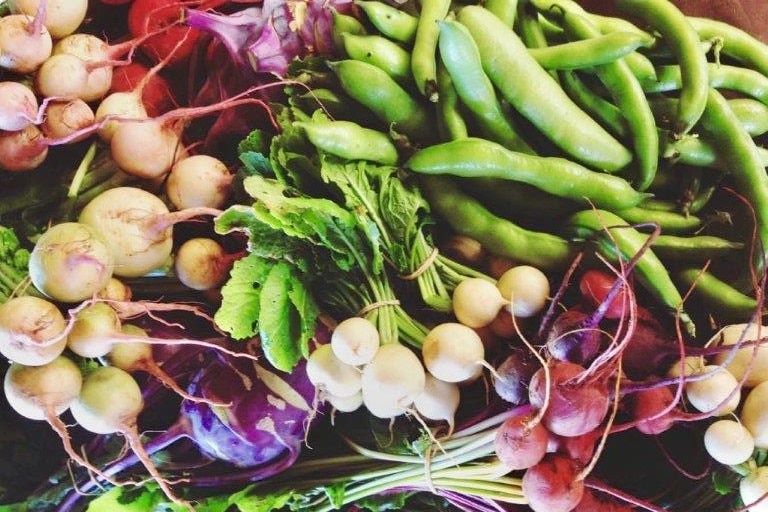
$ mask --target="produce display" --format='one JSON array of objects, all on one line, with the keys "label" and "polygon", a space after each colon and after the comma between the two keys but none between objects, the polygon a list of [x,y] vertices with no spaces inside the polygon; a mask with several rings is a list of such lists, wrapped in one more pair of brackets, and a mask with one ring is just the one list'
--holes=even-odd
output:
[{"label": "produce display", "polygon": [[763,324],[768,235],[768,36],[741,19],[668,0],[488,0],[478,3],[443,0],[252,0],[0,0],[0,349],[4,391],[0,407],[0,512],[224,512],[405,510],[431,512],[768,511],[768,357]]}]

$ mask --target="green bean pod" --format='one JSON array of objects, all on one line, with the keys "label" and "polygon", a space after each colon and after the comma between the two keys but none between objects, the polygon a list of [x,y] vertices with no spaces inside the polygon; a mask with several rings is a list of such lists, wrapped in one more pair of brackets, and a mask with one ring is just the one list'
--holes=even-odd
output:
[{"label": "green bean pod", "polygon": [[469,136],[467,126],[462,113],[462,106],[457,94],[449,73],[441,63],[438,63],[438,84],[439,98],[436,106],[438,129],[442,140],[447,141],[465,138]]},{"label": "green bean pod", "polygon": [[[595,71],[626,120],[632,136],[632,142],[636,157],[636,188],[641,191],[646,190],[652,183],[658,167],[659,153],[659,140],[655,120],[640,83],[622,59],[596,67]],[[575,12],[568,11],[563,14],[562,21],[567,33],[581,39],[588,40],[599,36],[600,32],[588,19]]]},{"label": "green bean pod", "polygon": [[438,94],[436,82],[437,78],[437,70],[436,55],[439,32],[438,22],[442,21],[448,13],[451,2],[450,0],[422,0],[420,13],[411,58],[411,69],[413,78],[420,93],[426,97],[432,102],[437,102]]},{"label": "green bean pod", "polygon": [[764,43],[747,32],[733,25],[712,19],[696,17],[688,17],[689,20],[701,39],[706,40],[717,40],[721,42],[720,52],[763,74],[768,76],[768,46]]},{"label": "green bean pod", "polygon": [[758,311],[759,305],[756,299],[744,294],[738,290],[709,272],[703,272],[697,268],[687,268],[676,273],[675,277],[682,287],[691,289],[693,296],[697,298],[706,306],[707,310],[730,321],[745,321],[751,319]]},{"label": "green bean pod", "polygon": [[701,50],[699,36],[685,15],[670,0],[616,0],[617,7],[626,14],[642,20],[660,34],[675,57],[681,68],[682,85],[677,114],[676,131],[678,135],[686,134],[697,123],[703,112],[707,102],[708,67],[705,54]]},{"label": "green bean pod", "polygon": [[593,168],[613,172],[626,167],[632,159],[632,154],[593,119],[576,105],[565,93],[557,82],[536,62],[518,36],[494,15],[482,7],[469,5],[462,8],[458,14],[458,21],[468,28],[479,49],[483,66],[488,76],[509,103],[555,144],[577,160]]},{"label": "green bean pod", "polygon": [[664,211],[644,208],[640,206],[636,206],[628,209],[617,211],[616,214],[630,224],[652,223],[658,225],[661,229],[662,233],[673,233],[690,232],[700,227],[702,223],[701,219],[692,215],[685,215],[670,211]]},{"label": "green bean pod", "polygon": [[584,12],[584,13],[597,28],[601,33],[606,34],[619,32],[632,33],[645,40],[644,47],[650,47],[655,44],[656,38],[646,31],[641,29],[633,23],[625,19],[613,16],[607,16]]},{"label": "green bean pod", "polygon": [[293,122],[294,126],[302,128],[313,145],[326,152],[350,160],[365,160],[380,163],[386,165],[396,165],[399,157],[397,150],[390,138],[385,133],[364,127],[356,123],[348,121],[334,121],[314,120],[306,122]]},{"label": "green bean pod", "polygon": [[[740,123],[751,136],[756,137],[768,133],[768,105],[760,101],[750,98],[736,98],[728,100],[728,104],[738,118]],[[649,102],[659,125],[667,125],[672,117],[677,107],[677,99],[665,96],[655,95],[649,98]]]},{"label": "green bean pod", "polygon": [[653,245],[654,252],[664,260],[679,262],[702,262],[712,259],[716,259],[731,255],[735,252],[743,249],[744,243],[730,241],[719,237],[706,235],[692,236],[688,237],[662,234],[657,237]]},{"label": "green bean pod", "polygon": [[342,37],[343,46],[348,56],[352,59],[370,63],[383,70],[396,81],[403,85],[409,84],[413,78],[411,72],[411,58],[410,53],[393,41],[384,37],[376,35],[357,35],[345,33]]},{"label": "green bean pod", "polygon": [[343,60],[329,64],[338,77],[343,90],[356,101],[371,110],[380,119],[386,123],[392,125],[395,131],[402,133],[415,140],[422,141],[431,139],[434,135],[429,129],[433,124],[430,114],[421,104],[399,85],[384,71],[373,65],[365,62],[353,60]]},{"label": "green bean pod", "polygon": [[495,15],[509,27],[514,27],[517,13],[518,4],[518,0],[486,0],[485,7],[487,9]]},{"label": "green bean pod", "polygon": [[[677,140],[671,141],[667,144],[664,153],[665,157],[677,162],[688,165],[715,169],[724,172],[730,172],[729,163],[720,156],[718,151],[711,141],[701,137],[686,136]],[[760,157],[763,167],[768,167],[768,149],[758,147],[757,151]]]},{"label": "green bean pod", "polygon": [[542,222],[550,223],[556,219],[563,218],[581,209],[581,205],[575,202],[549,194],[535,187],[525,183],[493,178],[461,178],[456,181],[463,190],[467,190],[485,206],[495,214],[503,218],[514,221],[527,220],[538,224]]},{"label": "green bean pod", "polygon": [[510,149],[527,153],[533,153],[532,149],[519,135],[501,106],[492,83],[483,70],[478,49],[468,30],[456,21],[444,21],[439,23],[440,34],[438,44],[442,61],[450,76],[456,92],[463,103],[477,119],[486,137]]},{"label": "green bean pod", "polygon": [[[583,210],[573,215],[566,221],[565,230],[578,238],[586,239],[599,234],[597,248],[604,257],[615,260],[619,253],[626,262],[640,252],[647,241],[648,235],[638,231],[616,215],[603,210]],[[646,290],[673,313],[679,310],[680,318],[692,336],[696,332],[691,318],[681,309],[684,301],[667,270],[654,251],[648,248],[639,257],[633,271],[639,282]]]},{"label": "green bean pod", "polygon": [[593,117],[612,134],[622,139],[629,137],[630,131],[628,123],[619,108],[598,94],[585,84],[583,80],[573,71],[562,71],[560,74],[562,87],[578,106]]},{"label": "green bean pod", "polygon": [[613,62],[634,51],[646,43],[642,37],[636,34],[625,32],[616,32],[585,39],[539,48],[530,48],[530,53],[544,69],[553,70],[561,70],[590,68]]},{"label": "green bean pod", "polygon": [[623,178],[591,170],[567,159],[552,157],[541,157],[509,150],[499,144],[483,139],[470,137],[465,139],[430,146],[418,151],[405,163],[405,167],[421,174],[445,174],[463,177],[481,177],[500,178],[527,183],[553,195],[618,211],[636,205],[649,195],[637,191]]},{"label": "green bean pod", "polygon": [[403,43],[410,44],[414,41],[418,24],[418,18],[407,13],[402,10],[379,1],[375,0],[358,0],[354,3],[362,9],[368,19],[383,35],[387,37]]},{"label": "green bean pod", "polygon": [[493,215],[479,202],[463,192],[458,185],[448,177],[438,176],[420,176],[420,184],[433,212],[442,218],[456,233],[470,237],[476,240],[491,253],[535,266],[543,270],[561,271],[567,267],[575,254],[575,246],[563,238],[553,235],[524,229],[509,221]]},{"label": "green bean pod", "polygon": [[334,8],[330,8],[332,16],[332,36],[335,48],[339,50],[344,48],[342,37],[345,34],[362,35],[366,33],[366,29],[358,19],[352,16],[340,13]]}]

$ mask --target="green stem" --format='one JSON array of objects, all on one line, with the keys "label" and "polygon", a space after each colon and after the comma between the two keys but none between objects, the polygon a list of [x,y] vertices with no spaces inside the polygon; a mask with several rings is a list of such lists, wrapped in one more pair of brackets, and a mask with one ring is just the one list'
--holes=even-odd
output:
[{"label": "green stem", "polygon": [[77,197],[84,178],[90,167],[96,155],[97,143],[93,142],[89,147],[85,155],[76,170],[67,193],[67,197],[71,199]]}]

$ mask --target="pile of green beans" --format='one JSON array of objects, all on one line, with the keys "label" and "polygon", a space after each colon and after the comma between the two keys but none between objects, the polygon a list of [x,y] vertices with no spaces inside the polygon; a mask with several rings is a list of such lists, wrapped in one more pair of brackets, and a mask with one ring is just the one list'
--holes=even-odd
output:
[{"label": "pile of green beans", "polygon": [[[356,0],[354,15],[334,14],[333,33],[338,48],[331,64],[333,83],[300,97],[306,109],[321,107],[327,117],[301,123],[313,145],[337,156],[399,166],[418,177],[434,214],[457,232],[477,239],[491,252],[556,273],[564,271],[579,251],[590,250],[608,259],[640,257],[635,268],[639,284],[664,308],[678,315],[693,334],[693,322],[681,306],[689,288],[697,308],[723,322],[749,319],[759,307],[757,289],[768,247],[768,153],[759,143],[768,130],[768,46],[736,27],[717,21],[686,16],[668,0],[614,0],[619,11],[635,21],[589,13],[573,0],[488,0],[477,6],[439,0],[410,0],[397,6],[375,0]],[[644,243],[653,232],[651,247]]]}]

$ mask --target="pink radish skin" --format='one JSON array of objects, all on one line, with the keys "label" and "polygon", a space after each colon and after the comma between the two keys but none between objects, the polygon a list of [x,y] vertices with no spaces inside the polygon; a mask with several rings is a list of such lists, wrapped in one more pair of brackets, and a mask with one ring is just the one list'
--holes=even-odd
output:
[{"label": "pink radish skin", "polygon": [[34,93],[31,89],[22,83],[11,81],[0,82],[0,130],[11,131],[16,131],[21,130],[33,123],[37,116],[38,107],[38,103]]},{"label": "pink radish skin", "polygon": [[87,86],[89,71],[86,63],[78,57],[70,54],[59,54],[50,56],[39,68],[35,76],[35,88],[38,94],[47,97],[82,98]]},{"label": "pink radish skin", "polygon": [[669,412],[659,417],[654,417],[668,408],[674,402],[674,392],[667,387],[661,387],[638,391],[632,398],[632,408],[637,430],[646,435],[655,435],[660,434],[670,429],[674,423],[674,419],[673,412]]},{"label": "pink radish skin", "polygon": [[[123,171],[133,176],[145,179],[155,179],[160,178],[167,174],[178,159],[184,155],[181,146],[180,133],[173,128],[165,126],[157,120],[148,119],[142,122],[123,122],[119,123],[112,136],[110,147],[113,159]],[[135,150],[142,147],[141,151]]]},{"label": "pink radish skin", "polygon": [[0,131],[0,170],[11,172],[26,172],[34,170],[42,164],[47,157],[49,149],[42,131],[34,125],[29,125],[23,129],[18,131],[4,132]]},{"label": "pink radish skin", "polygon": [[505,420],[498,428],[494,441],[495,451],[500,460],[511,470],[521,470],[529,468],[540,462],[544,457],[547,451],[549,434],[540,422],[532,423],[533,414],[529,412],[513,416]]},{"label": "pink radish skin", "polygon": [[[58,41],[53,48],[53,55],[64,54],[76,56],[86,63],[95,63],[106,62],[115,58],[110,55],[110,47],[107,42],[91,34],[72,34]],[[105,65],[91,68],[88,73],[86,85],[81,93],[80,98],[88,102],[99,100],[107,94],[111,85],[113,70],[113,66]]]},{"label": "pink radish skin", "polygon": [[19,74],[29,74],[37,70],[51,55],[53,45],[51,35],[47,29],[35,20],[31,21],[27,15],[8,15],[0,19],[0,67]]},{"label": "pink radish skin", "polygon": [[[575,383],[576,379],[585,371],[583,367],[573,363],[556,361],[550,361],[549,371],[551,382],[548,408],[544,412],[543,421],[548,430],[558,435],[569,437],[580,436],[597,428],[606,416],[610,405],[608,390],[605,382],[591,382]],[[543,407],[546,393],[546,383],[545,372],[542,367],[534,375],[530,383],[529,394],[530,404],[537,409]]]},{"label": "pink radish skin", "polygon": [[[45,119],[40,127],[47,138],[52,139],[61,139],[66,138],[90,126],[94,123],[95,117],[94,112],[88,104],[80,98],[67,101],[56,101],[49,103],[45,111]],[[72,142],[80,142],[90,135],[86,133],[73,139]]]},{"label": "pink radish skin", "polygon": [[583,480],[577,479],[580,469],[576,462],[562,454],[547,454],[542,461],[527,470],[522,479],[522,490],[528,501],[528,506],[535,512],[571,512],[582,499],[585,489]]},{"label": "pink radish skin", "polygon": [[31,296],[21,296],[10,299],[0,306],[0,354],[15,362],[28,366],[41,366],[49,363],[58,357],[64,350],[67,339],[66,334],[67,322],[62,314],[54,304],[44,299]]}]

